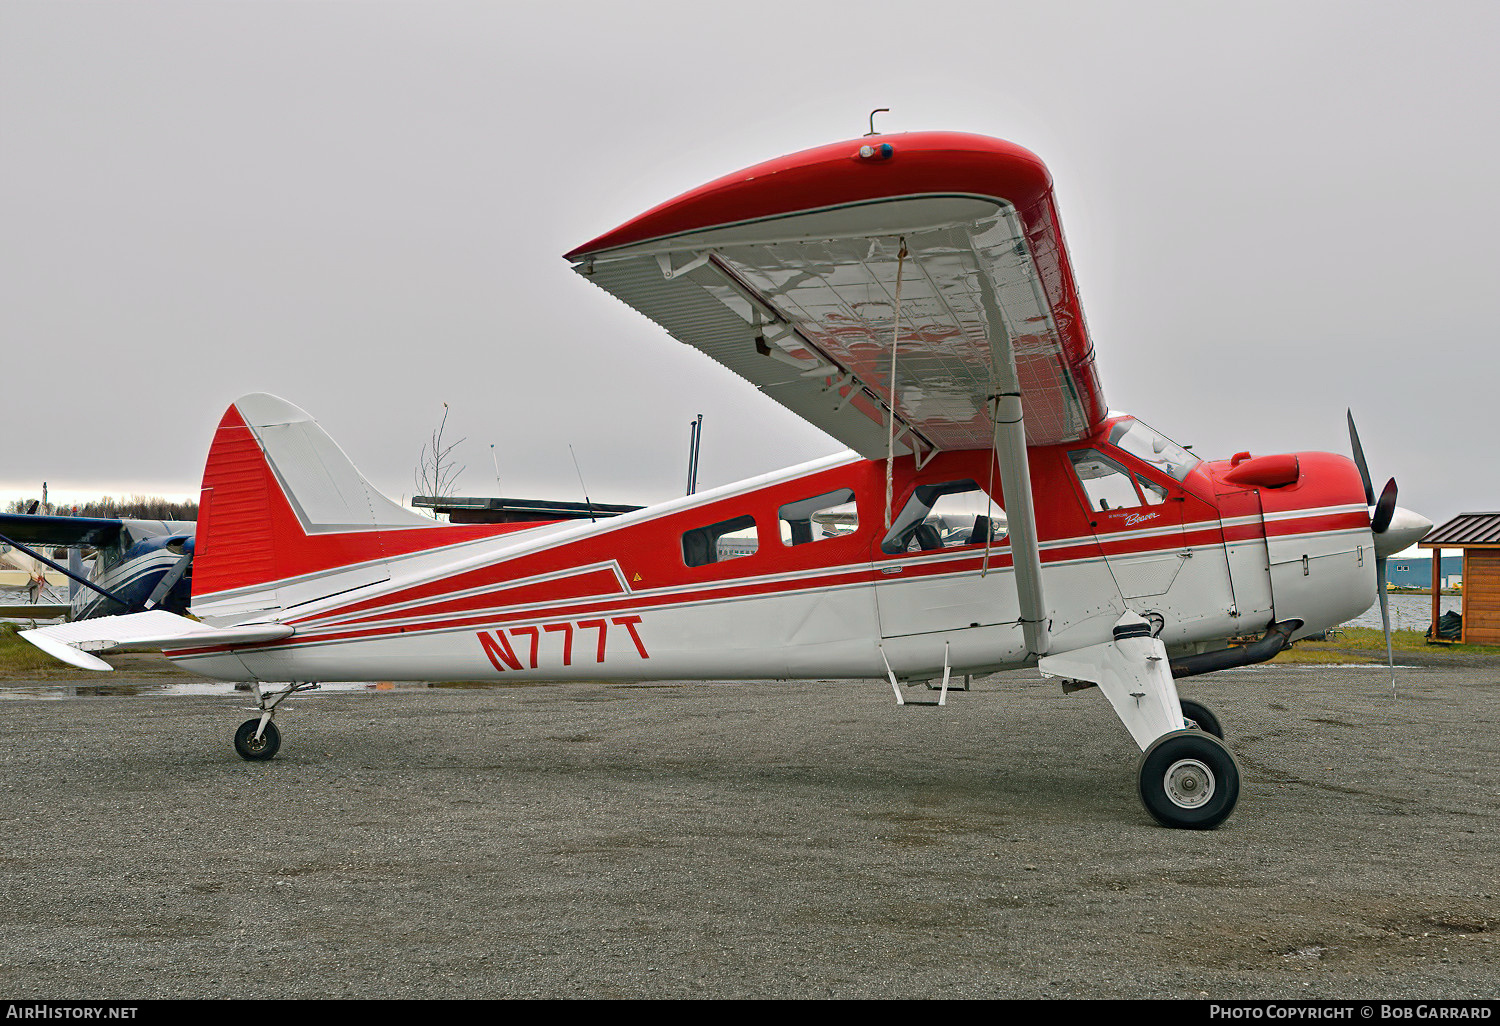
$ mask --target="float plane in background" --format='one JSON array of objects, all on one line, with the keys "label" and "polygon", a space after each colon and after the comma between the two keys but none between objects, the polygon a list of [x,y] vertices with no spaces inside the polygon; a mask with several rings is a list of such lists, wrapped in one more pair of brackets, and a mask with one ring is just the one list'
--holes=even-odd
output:
[{"label": "float plane in background", "polygon": [[[129,518],[94,518],[27,513],[0,514],[0,543],[69,578],[69,603],[41,603],[0,607],[0,616],[65,616],[74,620],[160,609],[176,614],[188,612],[196,522],[148,520]],[[67,551],[66,567],[43,553],[58,555],[58,549]]]},{"label": "float plane in background", "polygon": [[238,399],[216,429],[204,473],[192,609],[201,623],[159,611],[28,631],[27,639],[77,665],[109,669],[93,652],[121,644],[159,644],[175,662],[216,679],[256,682],[260,714],[240,726],[235,745],[245,759],[271,758],[281,742],[272,718],[283,699],[324,680],[884,678],[904,705],[902,685],[963,675],[1034,665],[1072,692],[1097,686],[1142,751],[1136,785],[1148,812],[1170,827],[1212,828],[1235,808],[1240,773],[1211,711],[1178,697],[1177,679],[1268,659],[1292,640],[1349,620],[1374,602],[1386,557],[1417,540],[1431,524],[1397,507],[1394,481],[1377,499],[1362,458],[1308,451],[1206,462],[1139,420],[1106,407],[1044,164],[1017,145],[969,134],[925,133],[861,138],[791,155],[727,176],[664,204],[566,255],[576,270],[854,451],[590,524],[438,526],[381,497],[308,414],[263,393]]}]

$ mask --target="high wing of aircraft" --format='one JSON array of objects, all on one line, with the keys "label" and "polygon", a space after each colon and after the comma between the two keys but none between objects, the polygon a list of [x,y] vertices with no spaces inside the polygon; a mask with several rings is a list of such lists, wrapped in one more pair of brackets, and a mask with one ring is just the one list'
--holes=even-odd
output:
[{"label": "high wing of aircraft", "polygon": [[1038,157],[1008,142],[953,132],[861,138],[786,156],[725,177],[670,201],[566,254],[576,271],[850,447],[851,452],[590,524],[440,526],[384,500],[307,413],[272,395],[246,395],[220,421],[204,472],[192,609],[201,624],[158,611],[29,631],[27,638],[75,664],[108,669],[95,653],[125,642],[161,645],[176,662],[213,678],[255,681],[260,715],[240,725],[235,746],[245,759],[270,759],[281,744],[273,716],[284,699],[323,680],[884,678],[904,706],[903,686],[941,679],[941,706],[952,676],[1034,665],[1069,691],[1100,691],[1142,751],[1135,784],[1148,813],[1169,827],[1210,828],[1236,807],[1240,771],[1213,713],[1178,694],[1176,680],[1268,659],[1292,640],[1356,617],[1375,599],[1385,557],[1419,538],[1431,523],[1397,507],[1394,481],[1377,499],[1350,421],[1356,459],[1313,451],[1204,461],[1136,418],[1107,408],[1056,212],[1050,176]]},{"label": "high wing of aircraft", "polygon": [[[160,609],[179,614],[188,612],[196,522],[164,521],[127,518],[94,518],[31,514],[0,514],[0,540],[40,563],[70,577],[68,617],[75,620]],[[68,550],[68,566],[57,563],[45,553]],[[85,566],[85,553],[91,553],[90,566]],[[7,615],[28,615],[21,611]]]}]

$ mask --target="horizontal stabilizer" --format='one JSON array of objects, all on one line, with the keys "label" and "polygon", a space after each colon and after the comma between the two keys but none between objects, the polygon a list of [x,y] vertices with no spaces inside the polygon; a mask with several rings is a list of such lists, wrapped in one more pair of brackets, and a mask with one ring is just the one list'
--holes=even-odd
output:
[{"label": "horizontal stabilizer", "polygon": [[212,645],[246,644],[283,639],[295,633],[292,627],[278,623],[245,624],[227,628],[217,628],[161,609],[134,614],[102,617],[19,632],[21,637],[56,658],[84,669],[109,672],[112,666],[90,653],[128,646],[167,649]]}]

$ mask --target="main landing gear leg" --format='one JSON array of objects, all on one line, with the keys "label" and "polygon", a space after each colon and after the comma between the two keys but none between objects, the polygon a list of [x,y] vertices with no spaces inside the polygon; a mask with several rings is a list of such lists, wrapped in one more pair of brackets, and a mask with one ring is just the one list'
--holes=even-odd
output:
[{"label": "main landing gear leg", "polygon": [[1040,659],[1039,668],[1044,674],[1093,682],[1099,686],[1143,753],[1138,769],[1138,792],[1148,812],[1164,826],[1207,830],[1224,821],[1233,811],[1239,792],[1239,769],[1232,755],[1218,738],[1200,729],[1185,729],[1184,711],[1171,676],[1164,645],[1150,634],[1150,623],[1129,612],[1114,627],[1114,641]]},{"label": "main landing gear leg", "polygon": [[254,710],[261,715],[241,723],[234,736],[234,744],[239,756],[250,761],[262,761],[271,759],[280,749],[280,733],[273,720],[278,708],[284,700],[293,694],[318,688],[320,684],[311,682],[293,682],[279,688],[266,691],[258,681],[254,683],[257,704]]}]

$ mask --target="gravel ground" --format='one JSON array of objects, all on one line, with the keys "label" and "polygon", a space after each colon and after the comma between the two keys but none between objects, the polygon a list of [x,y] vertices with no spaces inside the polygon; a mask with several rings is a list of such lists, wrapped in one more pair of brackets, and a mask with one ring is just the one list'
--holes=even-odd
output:
[{"label": "gravel ground", "polygon": [[1032,670],[983,678],[944,709],[895,707],[888,687],[868,682],[357,689],[310,695],[282,716],[283,751],[271,763],[242,763],[228,740],[248,699],[232,692],[160,696],[161,677],[105,690],[0,683],[0,998],[329,997],[841,997],[1496,998],[1500,939],[1500,666],[1406,669],[1398,699],[1379,669],[1261,668],[1184,681],[1183,692],[1217,711],[1245,775],[1237,813],[1212,833],[1158,828],[1134,797],[1137,752],[1096,689],[1067,697]]}]

